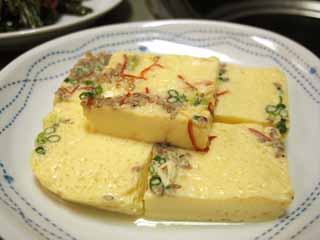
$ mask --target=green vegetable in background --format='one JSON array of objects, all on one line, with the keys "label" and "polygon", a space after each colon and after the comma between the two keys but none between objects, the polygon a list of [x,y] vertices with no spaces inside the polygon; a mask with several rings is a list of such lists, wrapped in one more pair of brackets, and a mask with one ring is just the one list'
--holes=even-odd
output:
[{"label": "green vegetable in background", "polygon": [[91,12],[93,10],[82,5],[83,0],[0,0],[0,32],[5,32],[14,31],[22,29],[32,28],[36,28],[55,23],[63,13],[75,15],[83,16]]}]

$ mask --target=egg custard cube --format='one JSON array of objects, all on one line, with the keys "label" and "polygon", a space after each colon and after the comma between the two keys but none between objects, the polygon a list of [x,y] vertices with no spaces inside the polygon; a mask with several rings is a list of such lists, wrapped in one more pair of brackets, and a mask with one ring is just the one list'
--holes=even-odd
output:
[{"label": "egg custard cube", "polygon": [[155,144],[151,163],[149,168],[148,187],[144,197],[145,205],[145,216],[156,219],[218,221],[259,221],[273,219],[283,215],[293,198],[293,193],[288,173],[288,165],[280,135],[275,127],[263,127],[257,124],[232,124],[214,123],[211,134],[213,139],[208,153],[202,153],[180,149],[164,144]]},{"label": "egg custard cube", "polygon": [[147,167],[151,152],[152,146],[148,144],[131,140],[111,137],[106,135],[93,132],[88,128],[86,121],[82,114],[82,109],[79,103],[64,101],[56,104],[53,111],[45,118],[43,123],[44,129],[37,137],[35,150],[31,153],[31,163],[34,174],[43,187],[56,194],[61,198],[70,201],[112,211],[119,212],[131,215],[138,215],[143,213],[143,194],[145,187],[145,182],[147,171]]},{"label": "egg custard cube", "polygon": [[235,65],[222,65],[220,71],[218,88],[220,89],[216,92],[217,102],[214,114],[215,114],[215,121],[230,123],[240,123],[249,122],[275,126],[283,136],[286,136],[289,127],[288,104],[288,97],[286,76],[277,68],[265,68],[243,67]]},{"label": "egg custard cube", "polygon": [[[180,147],[199,151],[208,149],[208,138],[212,124],[212,110],[219,66],[218,60],[214,57],[208,58],[199,58],[188,56],[143,54],[135,53],[118,52],[112,55],[108,65],[104,70],[104,80],[101,84],[103,91],[100,95],[90,92],[82,94],[82,104],[85,115],[93,128],[100,132],[119,137],[133,139],[148,142],[167,142]],[[192,132],[190,125],[193,120]]]}]

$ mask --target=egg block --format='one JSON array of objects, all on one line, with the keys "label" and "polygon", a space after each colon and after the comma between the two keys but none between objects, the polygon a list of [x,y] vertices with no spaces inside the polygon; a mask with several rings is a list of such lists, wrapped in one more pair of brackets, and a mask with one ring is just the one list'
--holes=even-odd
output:
[{"label": "egg block", "polygon": [[80,105],[72,102],[61,102],[56,104],[53,110],[43,121],[43,129],[36,139],[35,148],[31,155],[31,165],[34,174],[42,186],[57,195],[61,198],[69,201],[112,211],[133,215],[139,215],[143,213],[143,197],[148,164],[152,146],[146,143],[112,137],[92,131],[88,126]]},{"label": "egg block", "polygon": [[284,139],[289,131],[289,114],[287,82],[286,76],[277,68],[267,68],[245,67],[229,64],[227,65],[221,65],[219,76],[218,90],[216,94],[216,107],[214,111],[214,122],[235,123],[257,123],[266,126],[275,126],[280,132]]},{"label": "egg block", "polygon": [[144,196],[145,206],[145,214],[148,218],[174,220],[225,221],[258,221],[274,219],[284,214],[293,198],[293,193],[288,172],[288,162],[285,155],[284,147],[281,140],[281,135],[275,127],[263,127],[257,124],[232,124],[214,123],[211,133],[212,140],[211,147],[208,153],[201,153],[180,149],[164,144],[158,144],[154,146],[148,177],[148,188]]},{"label": "egg block", "polygon": [[151,143],[160,142],[166,142],[184,148],[199,151],[207,151],[209,146],[209,135],[212,124],[213,115],[212,115],[215,90],[219,69],[219,62],[215,57],[205,58],[199,58],[187,56],[169,55],[163,55],[117,52],[112,55],[108,65],[103,69],[104,77],[101,86],[103,90],[99,95],[89,91],[81,95],[84,114],[90,123],[97,131],[117,137],[127,138]]}]

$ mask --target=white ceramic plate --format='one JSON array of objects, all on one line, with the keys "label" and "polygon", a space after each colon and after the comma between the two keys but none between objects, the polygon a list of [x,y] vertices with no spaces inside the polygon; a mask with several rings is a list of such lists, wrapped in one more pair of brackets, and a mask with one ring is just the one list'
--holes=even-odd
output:
[{"label": "white ceramic plate", "polygon": [[0,49],[6,49],[4,50],[22,48],[33,45],[40,42],[54,37],[73,30],[79,29],[81,26],[90,24],[94,20],[98,17],[109,11],[121,2],[123,0],[92,0],[84,2],[84,5],[89,7],[93,9],[93,12],[85,16],[79,16],[63,15],[57,23],[40,28],[23,30],[5,33],[0,33]]},{"label": "white ceramic plate", "polygon": [[[111,239],[252,239],[258,240],[283,239],[319,239],[320,233],[320,102],[320,62],[311,52],[290,40],[276,34],[255,28],[219,22],[199,21],[157,21],[109,26],[85,31],[69,35],[47,43],[26,53],[7,66],[0,74],[0,230],[0,234],[6,239],[58,239],[62,240]],[[69,204],[62,203],[40,189],[34,180],[29,164],[28,158],[36,135],[41,128],[41,120],[52,108],[53,93],[77,59],[87,51],[97,52],[102,51],[111,52],[121,50],[147,51],[162,53],[188,54],[196,56],[217,56],[223,61],[245,65],[258,66],[276,66],[282,69],[288,77],[290,98],[291,128],[288,144],[290,171],[295,191],[295,199],[286,216],[274,221],[261,223],[237,224],[188,223],[146,222],[140,219],[136,220],[102,211],[84,208]]]}]

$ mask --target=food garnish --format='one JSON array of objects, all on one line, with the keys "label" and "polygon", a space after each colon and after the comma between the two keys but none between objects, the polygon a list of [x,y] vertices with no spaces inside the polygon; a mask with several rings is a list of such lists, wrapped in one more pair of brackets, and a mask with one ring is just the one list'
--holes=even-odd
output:
[{"label": "food garnish", "polygon": [[275,126],[283,136],[285,134],[288,132],[288,111],[287,107],[283,102],[283,90],[281,84],[277,83],[273,83],[276,88],[278,93],[279,100],[278,104],[274,105],[267,105],[265,109],[265,110],[268,115],[268,120],[275,125]]}]

